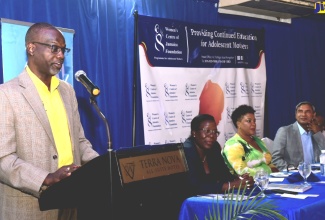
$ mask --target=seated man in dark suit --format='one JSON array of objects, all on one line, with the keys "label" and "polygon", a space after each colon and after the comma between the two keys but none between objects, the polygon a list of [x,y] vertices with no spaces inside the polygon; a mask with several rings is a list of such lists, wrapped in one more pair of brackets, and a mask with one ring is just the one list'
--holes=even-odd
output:
[{"label": "seated man in dark suit", "polygon": [[286,169],[288,165],[298,166],[299,162],[304,161],[308,162],[313,163],[319,162],[319,157],[322,149],[325,149],[325,139],[322,133],[321,134],[321,129],[315,121],[314,118],[316,114],[314,106],[309,102],[300,102],[296,107],[296,122],[290,125],[279,128],[277,132],[274,140],[272,156],[272,162],[280,171]]}]

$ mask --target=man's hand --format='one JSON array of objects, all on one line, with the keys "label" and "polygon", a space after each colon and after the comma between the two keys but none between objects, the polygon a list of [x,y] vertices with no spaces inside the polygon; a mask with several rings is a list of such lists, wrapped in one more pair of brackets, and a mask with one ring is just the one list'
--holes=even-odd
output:
[{"label": "man's hand", "polygon": [[58,182],[63,179],[71,175],[71,173],[81,167],[73,164],[70,165],[64,166],[60,168],[56,171],[53,173],[49,173],[48,175],[45,179],[43,183],[43,185],[48,186],[50,186],[55,183]]},{"label": "man's hand", "polygon": [[314,117],[308,125],[307,123],[307,127],[308,131],[312,131],[314,134],[322,130],[321,126],[319,125],[315,119]]}]

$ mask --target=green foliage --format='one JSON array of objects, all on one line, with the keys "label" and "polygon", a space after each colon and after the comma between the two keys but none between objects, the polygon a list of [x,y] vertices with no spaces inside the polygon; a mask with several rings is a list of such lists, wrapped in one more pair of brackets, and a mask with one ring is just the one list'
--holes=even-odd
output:
[{"label": "green foliage", "polygon": [[252,196],[254,191],[258,187],[256,187],[249,193],[248,198],[245,195],[246,189],[246,185],[242,191],[240,186],[237,192],[234,191],[234,189],[226,191],[223,197],[222,215],[220,211],[219,200],[217,196],[217,202],[208,213],[205,217],[205,220],[224,220],[247,219],[253,219],[257,217],[263,217],[263,219],[271,219],[286,220],[287,218],[280,214],[273,200],[265,200],[265,197],[260,197],[261,191],[256,196]]}]

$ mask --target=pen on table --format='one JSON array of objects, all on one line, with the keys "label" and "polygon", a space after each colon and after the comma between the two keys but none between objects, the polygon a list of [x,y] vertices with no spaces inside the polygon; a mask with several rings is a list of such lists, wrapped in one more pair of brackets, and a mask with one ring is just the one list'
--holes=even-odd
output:
[{"label": "pen on table", "polygon": [[196,195],[196,197],[202,197],[205,198],[203,197],[211,198],[215,198],[218,196],[216,195],[207,194],[203,195]]},{"label": "pen on table", "polygon": [[297,192],[295,192],[283,190],[278,189],[276,190],[271,190],[277,193],[283,194],[287,193],[285,194],[294,194],[295,195],[299,193]]}]

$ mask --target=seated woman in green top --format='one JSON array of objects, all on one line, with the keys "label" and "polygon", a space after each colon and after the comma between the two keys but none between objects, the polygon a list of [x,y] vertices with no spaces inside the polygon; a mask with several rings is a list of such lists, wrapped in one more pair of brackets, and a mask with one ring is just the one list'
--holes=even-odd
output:
[{"label": "seated woman in green top", "polygon": [[271,163],[272,158],[271,154],[266,147],[264,142],[260,139],[258,137],[254,136],[256,132],[256,120],[254,115],[255,111],[251,106],[245,105],[241,105],[233,111],[231,117],[234,125],[237,129],[237,133],[231,138],[227,140],[223,149],[222,154],[229,168],[233,174],[235,173],[241,175],[245,173],[249,173],[251,177],[255,175],[256,171],[260,170],[264,170],[270,174],[272,172],[278,172],[277,168]]}]

